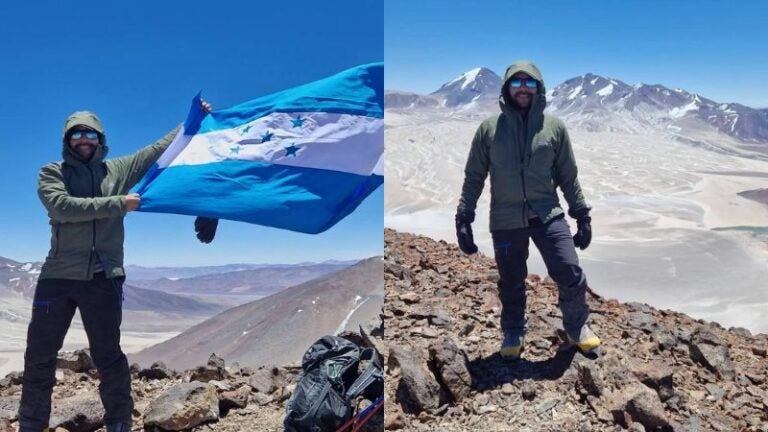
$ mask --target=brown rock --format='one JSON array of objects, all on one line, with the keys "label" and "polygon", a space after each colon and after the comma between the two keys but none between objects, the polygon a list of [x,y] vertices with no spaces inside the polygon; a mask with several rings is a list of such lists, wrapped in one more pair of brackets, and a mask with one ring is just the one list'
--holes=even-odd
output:
[{"label": "brown rock", "polygon": [[402,412],[398,410],[394,413],[386,413],[384,423],[384,430],[399,430],[404,428],[405,426]]},{"label": "brown rock", "polygon": [[759,375],[748,372],[745,372],[744,375],[753,383],[757,385],[763,384],[765,381],[765,376],[763,375]]},{"label": "brown rock", "polygon": [[96,368],[91,357],[88,349],[82,349],[71,352],[63,352],[58,355],[57,362],[57,368],[70,370],[74,372],[85,372],[91,369],[95,369]]},{"label": "brown rock", "polygon": [[669,427],[669,420],[659,399],[655,391],[639,383],[634,383],[614,392],[607,397],[609,409],[615,418],[619,421],[626,427],[628,424],[624,419],[626,413],[633,421],[641,423],[646,429],[663,428]]},{"label": "brown rock", "polygon": [[422,364],[422,362],[412,347],[391,346],[388,360],[390,367],[399,367],[401,370],[401,382],[404,386],[409,398],[409,402],[419,411],[437,408],[440,404],[440,387],[435,378]]},{"label": "brown rock", "polygon": [[0,417],[0,432],[15,432],[16,429],[11,425],[11,421],[9,419]]},{"label": "brown rock", "polygon": [[219,395],[219,410],[225,412],[233,408],[244,408],[246,407],[252,388],[248,385],[244,385],[234,391],[228,391],[224,392]]},{"label": "brown rock", "polygon": [[249,379],[250,386],[253,387],[254,391],[260,392],[265,394],[269,394],[275,391],[277,387],[275,380],[274,368],[259,368],[253,372]]},{"label": "brown rock", "polygon": [[259,405],[263,406],[268,404],[274,401],[274,398],[270,395],[259,392],[255,392],[252,396],[253,400]]},{"label": "brown rock", "polygon": [[671,368],[664,363],[658,361],[640,366],[633,371],[636,377],[645,385],[657,391],[659,397],[662,402],[669,400],[674,395],[673,380],[673,372]]},{"label": "brown rock", "polygon": [[438,337],[438,332],[430,327],[415,327],[410,331],[410,335],[425,338],[433,339]]},{"label": "brown rock", "polygon": [[598,419],[603,422],[613,422],[613,416],[597,397],[591,395],[587,395],[587,401],[589,405],[595,413]]},{"label": "brown rock", "polygon": [[603,378],[597,366],[592,362],[577,362],[576,367],[578,372],[579,382],[582,387],[590,394],[597,396],[602,395],[605,386]]},{"label": "brown rock", "polygon": [[723,414],[718,414],[709,419],[709,422],[711,429],[720,432],[726,432],[735,431],[740,429],[737,421],[731,417]]},{"label": "brown rock", "polygon": [[195,382],[177,384],[151,402],[144,416],[144,426],[156,426],[166,430],[177,431],[191,428],[206,422],[218,420],[219,414],[219,402],[215,387],[209,384],[195,381]]},{"label": "brown rock", "polygon": [[467,367],[468,360],[466,354],[460,350],[454,341],[449,338],[442,338],[440,341],[432,343],[429,347],[430,359],[436,370],[442,383],[447,389],[455,401],[460,401],[470,394],[472,386],[472,378]]}]

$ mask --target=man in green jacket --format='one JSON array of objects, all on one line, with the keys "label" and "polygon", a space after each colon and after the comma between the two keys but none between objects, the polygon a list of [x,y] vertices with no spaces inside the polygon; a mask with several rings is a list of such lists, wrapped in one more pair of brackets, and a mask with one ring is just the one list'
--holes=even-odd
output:
[{"label": "man in green jacket", "polygon": [[[485,120],[475,132],[465,170],[465,178],[456,216],[457,236],[461,250],[469,254],[477,252],[470,225],[474,221],[476,204],[481,194],[486,177],[490,174],[491,192],[490,225],[499,276],[498,289],[502,306],[501,319],[503,338],[500,354],[508,358],[519,358],[524,346],[526,297],[525,288],[529,239],[533,241],[541,253],[549,274],[559,287],[559,303],[563,316],[563,326],[569,340],[583,352],[591,352],[601,343],[587,325],[589,311],[585,299],[587,284],[585,276],[579,265],[575,246],[585,250],[591,240],[591,217],[577,178],[577,168],[568,134],[562,121],[543,113],[546,103],[544,83],[539,69],[532,62],[522,61],[510,65],[506,71],[500,97],[501,113]],[[577,220],[578,232],[572,237],[556,192],[557,186],[561,189],[569,207],[569,215]]]},{"label": "man in green jacket", "polygon": [[[100,376],[99,392],[105,409],[104,421],[108,432],[130,432],[133,408],[129,369],[126,357],[120,347],[120,326],[122,318],[123,283],[125,279],[123,264],[124,216],[140,206],[140,196],[127,193],[145,174],[171,143],[179,128],[175,129],[155,143],[131,155],[107,160],[106,134],[98,117],[89,111],[74,112],[66,121],[63,133],[63,161],[47,164],[39,172],[38,195],[49,214],[51,229],[51,247],[40,274],[34,295],[32,317],[28,330],[19,423],[21,432],[41,432],[48,427],[57,356],[77,307],[80,313],[89,342],[92,357]],[[210,104],[202,102],[203,110],[210,113]]]}]

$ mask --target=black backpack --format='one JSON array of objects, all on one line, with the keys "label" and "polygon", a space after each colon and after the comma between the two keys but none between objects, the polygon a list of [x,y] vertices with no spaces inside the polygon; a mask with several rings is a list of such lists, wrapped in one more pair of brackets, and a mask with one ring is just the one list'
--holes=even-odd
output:
[{"label": "black backpack", "polygon": [[[381,357],[374,348],[361,349],[358,345],[346,339],[334,336],[325,336],[314,343],[305,353],[302,360],[302,369],[297,386],[288,402],[284,422],[285,432],[333,432],[350,420],[353,414],[352,404],[358,396],[362,395],[372,401],[383,394],[384,383]],[[358,376],[358,367],[361,360],[370,360],[365,370]]]}]

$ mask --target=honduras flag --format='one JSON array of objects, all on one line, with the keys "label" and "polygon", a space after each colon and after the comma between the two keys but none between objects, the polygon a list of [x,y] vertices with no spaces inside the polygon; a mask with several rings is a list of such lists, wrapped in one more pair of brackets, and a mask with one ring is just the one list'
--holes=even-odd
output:
[{"label": "honduras flag", "polygon": [[259,98],[207,115],[201,110],[199,94],[195,99],[187,121],[172,143],[133,191],[141,195],[140,211],[191,215],[240,221],[312,234],[324,232],[349,214],[383,182],[383,114],[383,63],[373,63],[352,68],[321,80]]}]

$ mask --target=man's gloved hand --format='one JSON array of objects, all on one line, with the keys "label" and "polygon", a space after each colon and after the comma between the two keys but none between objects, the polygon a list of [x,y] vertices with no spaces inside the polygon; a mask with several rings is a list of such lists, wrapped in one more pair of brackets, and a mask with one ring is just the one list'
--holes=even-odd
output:
[{"label": "man's gloved hand", "polygon": [[209,244],[214,238],[216,233],[217,228],[219,219],[202,217],[197,217],[194,224],[195,230],[197,234],[197,238],[203,243]]},{"label": "man's gloved hand", "polygon": [[592,237],[591,218],[589,215],[590,208],[587,207],[574,212],[569,211],[569,215],[573,218],[577,220],[577,232],[573,237],[574,245],[583,251],[585,249],[590,245]]},{"label": "man's gloved hand", "polygon": [[472,254],[477,253],[478,249],[474,242],[471,224],[474,220],[475,216],[474,212],[460,212],[456,214],[455,218],[457,237],[459,246],[462,251],[467,254]]}]

